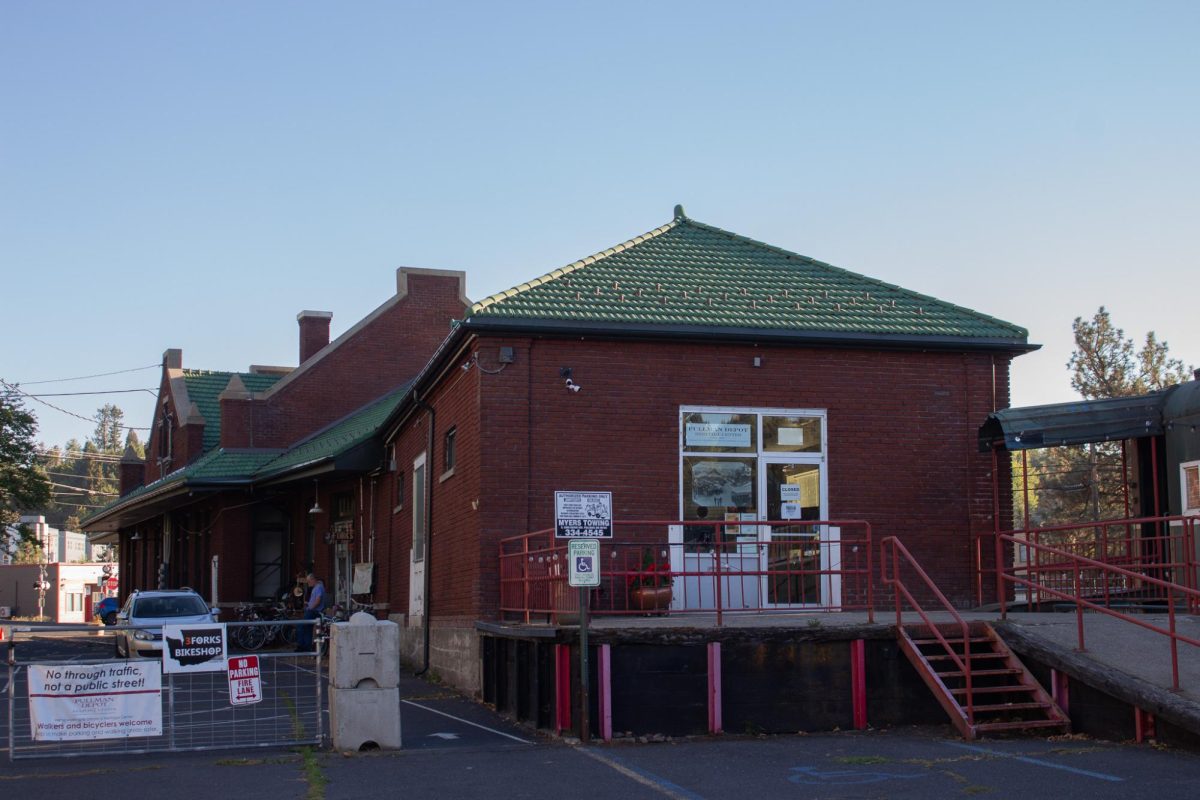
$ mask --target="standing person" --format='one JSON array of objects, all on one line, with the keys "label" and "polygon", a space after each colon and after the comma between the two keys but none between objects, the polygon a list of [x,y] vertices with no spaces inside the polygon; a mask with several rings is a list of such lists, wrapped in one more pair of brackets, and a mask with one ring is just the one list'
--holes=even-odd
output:
[{"label": "standing person", "polygon": [[[308,597],[303,616],[305,621],[319,619],[325,607],[325,590],[323,582],[311,572],[306,577],[306,581],[309,588]],[[296,651],[311,651],[313,647],[313,626],[303,624],[298,632]]]}]

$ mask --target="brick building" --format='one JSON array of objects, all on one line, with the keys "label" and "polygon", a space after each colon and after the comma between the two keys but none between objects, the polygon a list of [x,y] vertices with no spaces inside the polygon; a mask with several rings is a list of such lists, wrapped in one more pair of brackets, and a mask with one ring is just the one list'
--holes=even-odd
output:
[{"label": "brick building", "polygon": [[[678,208],[669,224],[469,306],[459,276],[409,270],[407,299],[373,315],[328,347],[309,329],[328,319],[303,313],[299,369],[252,368],[248,373],[191,373],[168,351],[144,484],[85,523],[121,538],[122,575],[139,575],[129,585],[146,585],[166,562],[166,581],[207,585],[207,561],[220,554],[220,599],[245,599],[309,560],[347,590],[351,563],[373,569],[372,603],[404,624],[403,648],[464,688],[478,687],[477,621],[498,618],[500,540],[553,525],[553,493],[565,489],[611,491],[616,519],[700,520],[711,514],[768,519],[863,519],[881,535],[899,535],[956,603],[973,603],[976,587],[975,537],[993,531],[991,460],[976,447],[976,430],[989,413],[1008,406],[1009,361],[1032,348],[1023,328],[693,221]],[[142,467],[130,463],[130,487]]]}]

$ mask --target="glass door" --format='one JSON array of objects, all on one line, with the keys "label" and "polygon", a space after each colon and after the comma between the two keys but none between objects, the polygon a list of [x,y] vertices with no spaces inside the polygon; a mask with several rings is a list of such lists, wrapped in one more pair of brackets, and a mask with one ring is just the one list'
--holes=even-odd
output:
[{"label": "glass door", "polygon": [[823,541],[825,526],[812,523],[823,519],[824,478],[822,464],[783,458],[769,458],[762,469],[763,519],[774,521],[794,521],[794,524],[763,526],[760,540],[767,542],[762,548],[763,596],[768,606],[816,606],[828,604],[830,598],[822,571],[828,569],[831,543]]}]

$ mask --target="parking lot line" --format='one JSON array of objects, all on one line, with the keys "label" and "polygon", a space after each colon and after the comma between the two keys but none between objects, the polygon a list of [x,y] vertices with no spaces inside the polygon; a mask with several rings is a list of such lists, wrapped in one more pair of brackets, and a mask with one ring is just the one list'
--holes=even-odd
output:
[{"label": "parking lot line", "polygon": [[675,800],[704,800],[704,798],[674,783],[633,766],[625,764],[612,755],[603,755],[587,747],[580,747],[576,750],[582,753],[642,785],[655,790]]},{"label": "parking lot line", "polygon": [[1027,763],[1111,782],[1124,782],[1123,778],[1116,776],[1081,769],[1027,756],[1014,755],[1003,751],[957,742],[945,742],[950,746],[994,756],[1011,759]]},{"label": "parking lot line", "polygon": [[401,702],[432,713],[440,715],[479,729],[525,744],[534,744],[531,740],[524,739],[508,733],[491,728],[453,715],[436,709],[407,700],[401,700]]}]

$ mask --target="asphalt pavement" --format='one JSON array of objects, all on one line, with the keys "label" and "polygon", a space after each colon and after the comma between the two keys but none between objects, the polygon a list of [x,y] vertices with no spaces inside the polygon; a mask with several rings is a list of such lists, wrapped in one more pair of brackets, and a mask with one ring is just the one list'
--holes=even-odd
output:
[{"label": "asphalt pavement", "polygon": [[1080,737],[962,741],[947,726],[813,735],[705,737],[649,743],[626,741],[585,746],[548,737],[513,724],[483,706],[444,688],[406,675],[401,686],[403,750],[343,753],[309,748],[248,748],[185,753],[9,760],[0,753],[0,789],[6,797],[64,800],[120,792],[187,800],[218,797],[293,800],[366,800],[370,798],[665,798],[704,800],[733,797],[794,798],[939,798],[972,797],[1073,800],[1140,797],[1191,798],[1200,784],[1200,755],[1146,745],[1099,742]]}]

